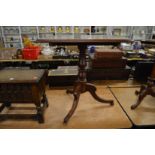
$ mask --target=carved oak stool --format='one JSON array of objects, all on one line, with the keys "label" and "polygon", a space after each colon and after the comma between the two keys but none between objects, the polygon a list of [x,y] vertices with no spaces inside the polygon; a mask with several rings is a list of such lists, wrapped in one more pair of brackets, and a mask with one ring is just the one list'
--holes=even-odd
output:
[{"label": "carved oak stool", "polygon": [[[23,104],[34,103],[35,105],[37,110],[37,114],[36,115],[39,122],[39,123],[43,123],[44,121],[44,117],[43,115],[45,107],[48,107],[48,101],[45,92],[46,80],[47,74],[45,70],[26,70],[16,69],[13,69],[9,70],[1,70],[0,73],[0,103],[2,103],[1,107],[0,108],[0,113],[5,107],[9,107],[12,105],[10,104],[17,103]],[[14,114],[10,114],[11,118],[12,116]],[[6,114],[1,114],[0,116],[4,115]]]}]

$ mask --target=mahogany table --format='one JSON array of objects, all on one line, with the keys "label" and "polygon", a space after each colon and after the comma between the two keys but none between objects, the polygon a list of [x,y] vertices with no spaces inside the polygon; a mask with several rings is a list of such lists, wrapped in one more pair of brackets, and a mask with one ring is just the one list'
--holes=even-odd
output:
[{"label": "mahogany table", "polygon": [[59,39],[55,38],[56,39],[39,39],[35,42],[40,43],[49,43],[50,46],[55,45],[73,45],[78,46],[79,52],[80,50],[79,57],[79,65],[78,80],[75,82],[73,90],[67,90],[67,93],[70,93],[74,95],[74,99],[72,107],[69,112],[64,119],[64,123],[67,123],[68,121],[75,111],[77,107],[81,93],[90,92],[90,93],[96,100],[100,102],[105,103],[112,105],[114,104],[113,100],[108,100],[100,98],[96,93],[96,88],[93,84],[87,83],[86,76],[86,54],[87,46],[90,45],[110,45],[119,46],[121,42],[130,42],[130,40],[128,39],[105,39],[98,38],[100,39],[84,38],[75,38],[69,39],[63,38]]},{"label": "mahogany table", "polygon": [[[6,69],[0,71],[0,103],[2,103],[2,105],[0,107],[0,112],[6,107],[10,107],[12,103],[18,103],[22,104],[33,103],[36,105],[37,113],[36,115],[38,119],[39,123],[43,123],[44,121],[43,113],[45,108],[48,106],[48,103],[45,92],[45,83],[47,75],[46,71],[37,69],[35,70],[23,69],[25,70],[19,69]],[[8,116],[8,114],[1,114],[0,116]],[[14,116],[10,114],[12,118]]]}]

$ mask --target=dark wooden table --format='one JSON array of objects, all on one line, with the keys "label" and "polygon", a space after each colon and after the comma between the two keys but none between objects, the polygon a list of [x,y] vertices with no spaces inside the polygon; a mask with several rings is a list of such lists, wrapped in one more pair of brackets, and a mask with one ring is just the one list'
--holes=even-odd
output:
[{"label": "dark wooden table", "polygon": [[50,46],[55,45],[73,45],[78,46],[79,52],[80,50],[79,57],[79,65],[78,80],[75,82],[73,90],[67,90],[67,93],[70,93],[74,95],[74,99],[72,107],[69,112],[64,119],[64,123],[67,123],[68,121],[75,111],[77,107],[81,93],[90,92],[90,93],[96,100],[100,102],[105,103],[112,105],[114,104],[113,101],[114,100],[108,100],[100,98],[96,93],[96,88],[93,84],[87,83],[86,76],[86,54],[87,46],[90,45],[110,45],[119,46],[121,42],[130,42],[130,40],[128,39],[100,39],[102,38],[97,39],[93,39],[89,37],[90,38],[78,38],[68,39],[64,38],[58,39],[59,38],[53,39],[40,39],[35,42],[40,43],[49,43]]},{"label": "dark wooden table", "polygon": [[47,75],[46,71],[44,70],[31,70],[27,69],[23,70],[19,69],[10,69],[6,70],[1,70],[0,73],[0,103],[2,103],[1,107],[0,108],[0,113],[6,107],[10,107],[12,103],[18,103],[22,104],[29,103],[33,103],[36,105],[37,113],[36,115],[38,119],[39,123],[43,123],[44,121],[43,113],[46,106],[47,108],[48,104],[48,103],[45,92],[45,83]]}]

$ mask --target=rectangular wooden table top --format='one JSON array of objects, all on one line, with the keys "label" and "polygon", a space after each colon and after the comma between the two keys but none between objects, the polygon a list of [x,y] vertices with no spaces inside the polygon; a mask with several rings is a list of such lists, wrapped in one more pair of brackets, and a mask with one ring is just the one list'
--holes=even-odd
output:
[{"label": "rectangular wooden table top", "polygon": [[45,72],[45,70],[41,69],[36,69],[32,70],[31,68],[31,70],[27,69],[21,70],[23,69],[7,69],[9,70],[5,69],[7,70],[3,69],[5,70],[0,70],[0,83],[37,83],[41,78]]},{"label": "rectangular wooden table top", "polygon": [[85,45],[99,45],[106,44],[106,45],[113,44],[111,45],[116,44],[120,44],[122,42],[131,42],[131,40],[130,39],[122,38],[93,38],[95,37],[91,38],[93,37],[81,38],[73,38],[69,39],[64,37],[64,38],[47,39],[39,39],[35,42],[40,43],[49,43],[53,45],[80,45],[78,44],[82,45],[80,44]]}]

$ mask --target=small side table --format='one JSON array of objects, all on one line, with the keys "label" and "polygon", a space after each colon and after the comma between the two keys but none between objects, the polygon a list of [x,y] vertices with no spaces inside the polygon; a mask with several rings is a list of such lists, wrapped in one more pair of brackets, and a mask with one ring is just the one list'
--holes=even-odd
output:
[{"label": "small side table", "polygon": [[119,46],[121,42],[131,42],[131,40],[129,39],[113,38],[107,39],[109,38],[102,38],[95,36],[91,37],[89,36],[85,38],[84,38],[81,36],[80,38],[76,38],[68,39],[64,37],[60,39],[59,38],[51,39],[39,39],[35,42],[40,43],[49,43],[50,46],[57,45],[61,45],[68,46],[73,45],[78,47],[79,51],[79,61],[78,78],[76,82],[75,81],[74,86],[72,90],[67,90],[67,93],[69,93],[73,95],[74,97],[73,103],[71,108],[68,113],[65,117],[64,119],[64,123],[68,123],[69,119],[71,118],[75,111],[77,107],[79,102],[80,96],[82,93],[89,92],[95,100],[105,104],[114,105],[114,101],[112,100],[106,99],[99,97],[96,93],[96,89],[95,85],[92,84],[87,82],[86,74],[86,65],[87,67],[86,56],[87,46],[92,45],[108,45]]},{"label": "small side table", "polygon": [[33,103],[36,105],[37,113],[36,115],[39,122],[39,123],[43,123],[44,121],[44,117],[43,115],[45,107],[48,107],[48,101],[45,92],[46,80],[47,74],[45,70],[26,70],[16,69],[12,69],[10,70],[1,70],[0,73],[0,101],[2,104],[0,108],[0,113],[6,107],[10,107],[12,103],[21,103],[19,104]]}]

